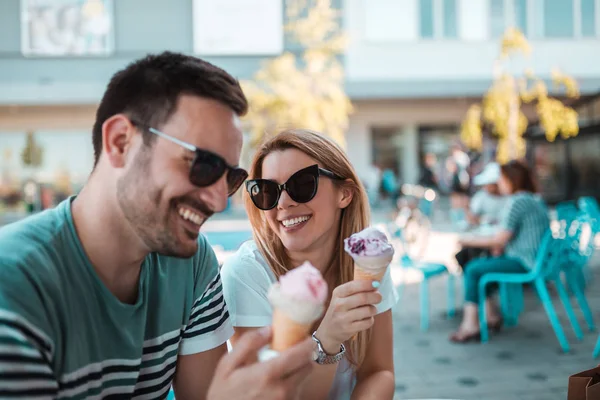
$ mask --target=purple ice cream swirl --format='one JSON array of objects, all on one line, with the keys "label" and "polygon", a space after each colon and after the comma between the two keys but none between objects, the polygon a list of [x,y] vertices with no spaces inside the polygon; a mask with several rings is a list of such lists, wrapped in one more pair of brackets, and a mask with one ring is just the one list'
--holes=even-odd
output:
[{"label": "purple ice cream swirl", "polygon": [[394,250],[392,245],[388,241],[386,235],[382,232],[375,228],[368,228],[352,235],[344,241],[345,251],[349,254],[354,257],[358,256],[363,257],[375,257],[393,254]]}]

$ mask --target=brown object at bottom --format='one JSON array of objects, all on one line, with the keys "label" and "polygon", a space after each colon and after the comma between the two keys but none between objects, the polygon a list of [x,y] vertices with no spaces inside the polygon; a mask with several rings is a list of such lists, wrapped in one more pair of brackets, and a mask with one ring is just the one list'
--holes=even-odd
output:
[{"label": "brown object at bottom", "polygon": [[370,274],[358,267],[354,267],[354,280],[361,280],[380,281],[382,280],[386,272],[387,268],[383,269],[380,273],[376,275]]},{"label": "brown object at bottom", "polygon": [[293,346],[307,338],[309,335],[311,324],[304,325],[292,320],[282,312],[275,308],[273,312],[272,327],[272,333],[273,337],[272,339],[271,348],[276,351],[283,351]]}]

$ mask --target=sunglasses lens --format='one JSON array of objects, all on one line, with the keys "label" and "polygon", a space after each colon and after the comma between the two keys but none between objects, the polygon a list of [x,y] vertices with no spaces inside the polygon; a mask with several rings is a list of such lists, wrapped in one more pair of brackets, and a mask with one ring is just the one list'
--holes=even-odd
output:
[{"label": "sunglasses lens", "polygon": [[248,187],[248,191],[251,198],[256,207],[262,210],[269,210],[275,207],[277,203],[279,195],[278,190],[278,186],[273,182],[269,181],[257,180]]},{"label": "sunglasses lens", "polygon": [[302,203],[306,203],[313,199],[317,190],[317,183],[318,177],[310,172],[296,174],[287,181],[287,191],[289,195],[295,202]]},{"label": "sunglasses lens", "polygon": [[240,187],[247,178],[249,174],[245,170],[240,168],[236,168],[229,171],[227,178],[228,188],[228,195],[230,196],[234,194]]},{"label": "sunglasses lens", "polygon": [[193,184],[200,187],[205,187],[214,184],[224,173],[227,168],[223,160],[215,155],[208,153],[197,153],[196,157],[190,171],[190,179]]}]

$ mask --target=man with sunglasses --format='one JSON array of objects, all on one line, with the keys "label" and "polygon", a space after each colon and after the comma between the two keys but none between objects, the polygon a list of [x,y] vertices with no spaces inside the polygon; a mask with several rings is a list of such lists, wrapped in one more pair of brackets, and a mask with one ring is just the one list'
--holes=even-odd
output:
[{"label": "man with sunglasses", "polygon": [[0,229],[0,398],[165,398],[172,383],[178,399],[278,399],[291,394],[310,371],[313,345],[310,339],[266,363],[256,364],[256,351],[269,342],[269,329],[246,335],[228,356],[226,342],[233,332],[223,295],[216,256],[198,229],[214,213],[224,211],[228,199],[246,180],[247,172],[237,166],[242,144],[239,117],[247,111],[246,99],[237,81],[224,71],[197,58],[168,52],[137,60],[113,76],[99,106],[93,130],[94,169],[82,191],[53,209]]}]

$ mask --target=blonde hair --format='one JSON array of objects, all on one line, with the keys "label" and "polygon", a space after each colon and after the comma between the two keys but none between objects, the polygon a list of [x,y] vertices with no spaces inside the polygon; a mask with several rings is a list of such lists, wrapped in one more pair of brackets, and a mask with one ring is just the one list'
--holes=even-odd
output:
[{"label": "blonde hair", "polygon": [[[333,258],[330,265],[323,273],[332,289],[353,279],[354,263],[352,259],[344,250],[343,240],[353,234],[360,231],[368,226],[370,210],[366,192],[349,160],[342,149],[333,142],[316,132],[302,129],[292,129],[283,131],[260,146],[253,159],[250,170],[250,179],[262,179],[262,164],[267,155],[273,152],[289,149],[297,149],[317,161],[320,166],[347,180],[332,180],[337,187],[350,189],[353,194],[350,204],[342,211],[339,230]],[[294,268],[281,241],[270,228],[262,211],[254,206],[248,194],[244,193],[245,206],[253,231],[253,236],[258,248],[270,266],[277,278]],[[371,334],[371,329],[356,335],[346,343],[348,359],[352,365],[358,368],[364,359]]]}]

